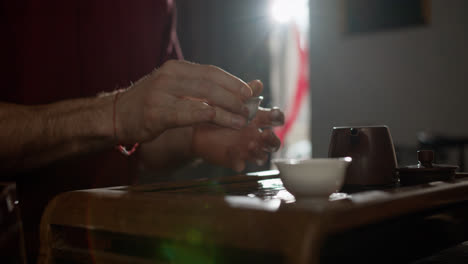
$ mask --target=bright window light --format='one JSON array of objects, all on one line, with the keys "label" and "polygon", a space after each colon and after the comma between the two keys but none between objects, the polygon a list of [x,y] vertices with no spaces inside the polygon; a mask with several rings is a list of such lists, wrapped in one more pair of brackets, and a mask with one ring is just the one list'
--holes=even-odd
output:
[{"label": "bright window light", "polygon": [[308,4],[308,0],[272,0],[271,10],[271,14],[274,20],[280,23],[284,23],[295,22],[301,24],[308,20],[308,11],[309,13]]}]

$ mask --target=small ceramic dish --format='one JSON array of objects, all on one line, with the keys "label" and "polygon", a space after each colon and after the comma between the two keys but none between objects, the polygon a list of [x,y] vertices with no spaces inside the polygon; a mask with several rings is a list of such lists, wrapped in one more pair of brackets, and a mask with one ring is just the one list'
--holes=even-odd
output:
[{"label": "small ceramic dish", "polygon": [[248,121],[250,121],[254,118],[261,103],[263,99],[262,95],[257,97],[251,97],[247,99],[244,105],[248,108],[249,112],[248,119]]},{"label": "small ceramic dish", "polygon": [[395,169],[397,170],[399,176],[401,185],[413,185],[427,183],[435,181],[446,181],[453,180],[455,176],[458,166],[453,165],[437,164],[433,163],[434,159],[434,151],[430,150],[418,150],[417,153],[418,160],[418,164],[400,168]]},{"label": "small ceramic dish", "polygon": [[280,172],[280,177],[285,188],[296,197],[306,197],[327,198],[333,193],[341,189],[343,185],[347,168],[350,164],[352,160],[351,157],[346,157],[342,158],[329,158],[307,159],[302,160],[296,159],[280,159],[272,160]]}]

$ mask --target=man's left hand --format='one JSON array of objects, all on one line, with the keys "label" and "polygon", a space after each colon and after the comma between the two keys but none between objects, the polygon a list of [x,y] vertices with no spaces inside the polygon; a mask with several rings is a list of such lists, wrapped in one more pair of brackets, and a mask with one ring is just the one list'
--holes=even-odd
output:
[{"label": "man's left hand", "polygon": [[[266,162],[269,153],[277,151],[282,143],[272,131],[272,127],[284,125],[284,115],[282,111],[277,108],[259,108],[256,116],[247,126],[239,130],[223,127],[213,124],[207,123],[199,124],[194,127],[192,138],[192,154],[214,164],[231,168],[238,172],[244,171],[247,161],[256,162],[259,166]],[[263,88],[261,81],[254,81],[249,83],[254,93],[254,96],[258,96]]]}]

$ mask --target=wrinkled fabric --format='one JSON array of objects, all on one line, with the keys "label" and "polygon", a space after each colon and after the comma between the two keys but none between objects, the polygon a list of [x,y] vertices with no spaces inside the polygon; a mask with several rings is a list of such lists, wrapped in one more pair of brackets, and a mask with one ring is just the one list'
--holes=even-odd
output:
[{"label": "wrinkled fabric", "polygon": [[[136,1],[118,0],[0,0],[0,30],[2,37],[0,44],[0,66],[1,86],[0,101],[21,104],[45,104],[67,99],[94,96],[100,92],[108,91],[127,86],[161,65],[170,58],[182,58],[175,30],[175,6],[172,0],[140,0]],[[101,153],[96,153],[69,160],[59,161],[46,167],[29,171],[20,175],[8,175],[16,178],[29,262],[34,263],[39,248],[38,234],[41,215],[48,201],[59,193],[71,190],[130,184],[134,181],[130,160],[113,150]],[[4,181],[10,177],[2,175]]]}]

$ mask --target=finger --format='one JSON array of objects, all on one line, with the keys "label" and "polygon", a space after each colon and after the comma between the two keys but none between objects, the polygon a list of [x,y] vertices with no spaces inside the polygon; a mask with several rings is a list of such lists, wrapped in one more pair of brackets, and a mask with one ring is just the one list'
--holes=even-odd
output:
[{"label": "finger", "polygon": [[263,83],[259,80],[252,80],[254,81],[250,81],[248,84],[252,90],[252,96],[260,96],[262,92],[263,88]]},{"label": "finger", "polygon": [[264,108],[260,107],[253,122],[259,127],[271,127],[280,126],[284,124],[284,118],[285,120],[284,114],[279,108],[275,107],[270,109],[271,108]]},{"label": "finger", "polygon": [[266,164],[268,160],[268,156],[269,157],[267,153],[264,152],[262,156],[260,156],[255,160],[257,161],[255,161],[258,166],[262,166]]},{"label": "finger", "polygon": [[268,155],[265,151],[261,150],[259,144],[254,141],[253,141],[249,143],[248,148],[249,156],[249,160],[253,161],[259,166],[261,166],[265,164],[268,159]]},{"label": "finger", "polygon": [[185,61],[180,60],[178,61],[169,61],[163,66],[164,70],[169,72],[173,72],[181,76],[192,79],[202,79],[211,81],[221,86],[230,91],[241,98],[245,99],[252,96],[252,91],[250,87],[243,81],[235,76],[223,70],[218,67],[210,65],[203,65],[192,63]]},{"label": "finger", "polygon": [[212,122],[221,126],[228,127],[236,129],[240,129],[245,126],[246,126],[247,122],[246,118],[242,116],[238,115],[228,112],[221,108],[215,106],[214,109],[216,113],[214,119],[210,122]]},{"label": "finger", "polygon": [[206,122],[210,122],[215,119],[216,113],[215,109],[204,102],[185,99],[178,99],[174,105],[174,107],[170,113],[164,116],[165,121],[168,127],[179,127],[193,125],[199,123]]},{"label": "finger", "polygon": [[234,170],[239,173],[243,171],[245,168],[245,162],[243,158],[242,157],[240,149],[237,147],[232,147],[234,148],[229,148],[227,151],[227,156],[229,161],[230,159],[231,163],[230,165],[229,163],[229,167],[230,167]]},{"label": "finger", "polygon": [[225,89],[219,85],[213,82],[205,80],[175,79],[173,77],[164,80],[164,86],[170,94],[180,97],[185,97],[194,98],[205,101],[209,104],[214,106],[218,106],[228,111],[246,116],[248,115],[248,110],[240,98],[236,96],[231,92]]},{"label": "finger", "polygon": [[271,129],[264,129],[261,134],[261,143],[262,145],[261,149],[266,152],[277,152],[281,145],[281,141],[280,140]]}]

